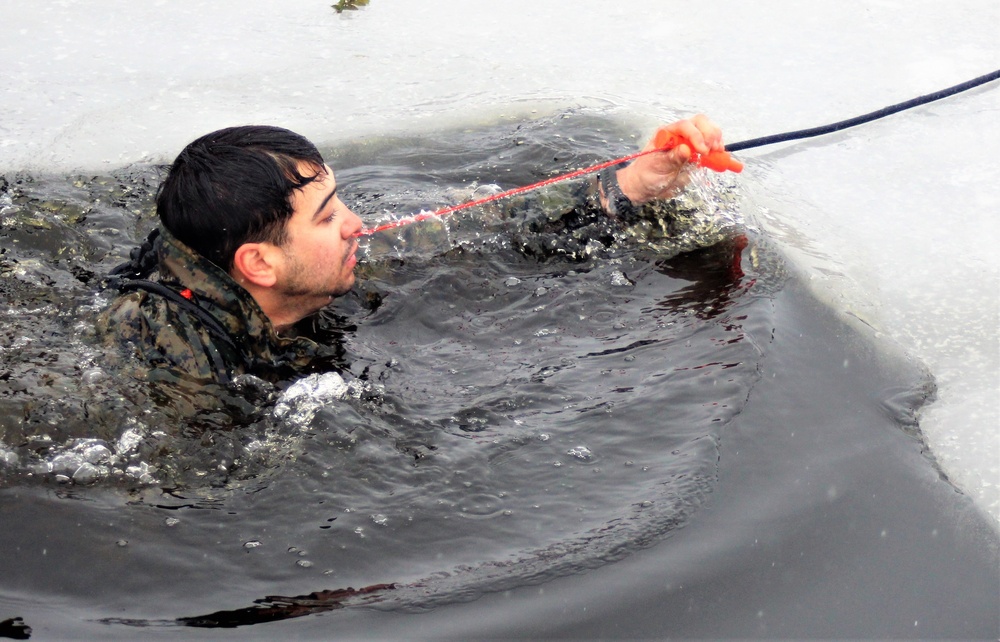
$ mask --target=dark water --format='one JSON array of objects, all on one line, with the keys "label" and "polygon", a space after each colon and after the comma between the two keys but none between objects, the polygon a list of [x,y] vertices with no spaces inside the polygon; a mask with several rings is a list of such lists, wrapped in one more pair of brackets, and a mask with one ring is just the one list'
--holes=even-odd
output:
[{"label": "dark water", "polygon": [[[738,185],[724,181],[703,184],[692,202],[715,221],[714,227],[653,243],[595,228],[584,231],[600,241],[579,257],[560,250],[560,237],[489,225],[489,211],[373,241],[358,287],[326,316],[344,342],[347,391],[335,375],[301,381],[248,425],[180,428],[151,404],[146,391],[105,369],[90,327],[103,303],[98,276],[117,263],[152,225],[150,202],[159,169],[134,166],[107,176],[6,177],[0,270],[4,323],[0,368],[0,456],[3,460],[0,620],[20,616],[38,639],[84,637],[510,638],[709,637],[995,638],[1000,631],[997,534],[937,470],[922,442],[914,414],[934,391],[930,376],[861,326],[851,325],[820,305],[768,241],[739,219]],[[371,140],[326,151],[348,199],[369,221],[467,196],[473,184],[519,185],[635,147],[626,128],[600,116],[572,113],[563,117],[404,140]]]}]

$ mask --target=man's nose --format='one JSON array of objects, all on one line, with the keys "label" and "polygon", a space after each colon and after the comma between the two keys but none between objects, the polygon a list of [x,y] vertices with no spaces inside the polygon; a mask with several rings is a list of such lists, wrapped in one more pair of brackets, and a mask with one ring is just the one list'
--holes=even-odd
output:
[{"label": "man's nose", "polygon": [[347,239],[360,235],[360,233],[363,228],[363,223],[359,216],[353,212],[353,210],[348,209],[348,217],[343,226],[342,227],[342,233],[344,238]]}]

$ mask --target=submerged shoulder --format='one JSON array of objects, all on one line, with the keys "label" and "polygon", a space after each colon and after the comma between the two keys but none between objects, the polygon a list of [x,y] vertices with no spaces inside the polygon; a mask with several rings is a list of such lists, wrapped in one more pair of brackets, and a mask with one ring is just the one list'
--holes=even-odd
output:
[{"label": "submerged shoulder", "polygon": [[107,345],[119,347],[150,366],[171,368],[189,375],[212,379],[214,370],[206,354],[210,338],[184,310],[178,310],[168,301],[146,292],[137,291],[120,294],[99,317],[97,327]]}]

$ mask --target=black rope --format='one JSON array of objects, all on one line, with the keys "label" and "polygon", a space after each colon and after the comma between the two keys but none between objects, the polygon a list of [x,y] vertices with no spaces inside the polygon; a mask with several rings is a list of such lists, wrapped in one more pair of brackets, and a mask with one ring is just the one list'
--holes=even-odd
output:
[{"label": "black rope", "polygon": [[730,145],[726,145],[726,151],[733,152],[788,141],[814,137],[838,131],[876,120],[898,112],[939,100],[976,87],[986,83],[1000,79],[1000,69],[955,86],[893,105],[856,117],[823,126],[756,138],[743,141]]}]

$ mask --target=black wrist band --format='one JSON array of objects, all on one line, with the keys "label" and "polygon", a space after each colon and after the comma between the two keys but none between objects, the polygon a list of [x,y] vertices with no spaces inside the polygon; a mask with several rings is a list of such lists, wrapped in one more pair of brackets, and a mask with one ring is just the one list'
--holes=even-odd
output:
[{"label": "black wrist band", "polygon": [[608,167],[603,170],[599,173],[599,179],[607,204],[607,210],[609,215],[616,218],[627,218],[635,212],[635,206],[627,196],[622,191],[617,178],[617,171],[626,166],[625,162],[617,165]]}]

